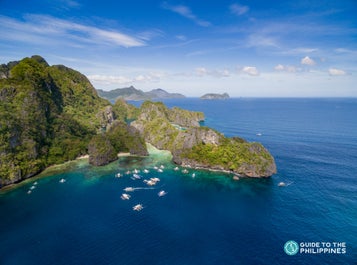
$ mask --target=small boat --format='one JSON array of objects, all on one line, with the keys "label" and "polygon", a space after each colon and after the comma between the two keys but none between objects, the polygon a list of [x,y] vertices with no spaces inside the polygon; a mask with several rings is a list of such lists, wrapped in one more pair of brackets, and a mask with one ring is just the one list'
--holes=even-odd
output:
[{"label": "small boat", "polygon": [[134,188],[132,187],[128,187],[124,188],[124,191],[126,192],[130,192],[134,191]]},{"label": "small boat", "polygon": [[262,133],[258,133],[255,135],[259,136],[262,136]]},{"label": "small boat", "polygon": [[145,169],[144,168],[144,173],[149,173],[149,170]]},{"label": "small boat", "polygon": [[32,184],[36,185],[38,184],[38,183],[37,181]]},{"label": "small boat", "polygon": [[137,174],[141,171],[140,170],[134,169],[133,173],[134,172],[136,174]]},{"label": "small boat", "polygon": [[66,182],[66,181],[63,177],[62,180],[61,178],[59,182],[62,183]]},{"label": "small boat", "polygon": [[128,172],[127,170],[125,174],[127,174],[127,175],[131,173],[128,169]]},{"label": "small boat", "polygon": [[174,170],[177,171],[180,169],[177,167],[175,167]]},{"label": "small boat", "polygon": [[162,165],[159,167],[162,169],[166,168]]},{"label": "small boat", "polygon": [[133,174],[133,178],[136,179],[141,179],[141,176],[137,174]]},{"label": "small boat", "polygon": [[31,185],[30,190],[34,190],[36,187],[37,186],[32,186]]},{"label": "small boat", "polygon": [[280,187],[286,186],[286,183],[284,182],[279,182],[278,185]]},{"label": "small boat", "polygon": [[187,174],[189,172],[187,171],[189,170],[185,169],[181,171],[183,172],[181,173]]},{"label": "small boat", "polygon": [[192,178],[195,178],[196,174],[194,172],[192,175]]},{"label": "small boat", "polygon": [[161,190],[158,194],[159,198],[160,197],[164,196],[168,193],[163,190]]},{"label": "small boat", "polygon": [[33,191],[29,190],[28,189],[27,194],[31,194],[32,192]]},{"label": "small boat", "polygon": [[155,177],[153,178],[151,178],[149,179],[155,182],[159,182],[161,180],[159,178]]},{"label": "small boat", "polygon": [[156,185],[157,182],[156,182],[152,180],[146,180],[144,181],[147,185],[152,186]]},{"label": "small boat", "polygon": [[154,169],[157,170],[159,168],[156,166],[154,166]]},{"label": "small boat", "polygon": [[159,167],[158,172],[162,173],[164,171],[160,168]]},{"label": "small boat", "polygon": [[122,174],[121,173],[118,173],[114,176],[118,178],[122,177]]},{"label": "small boat", "polygon": [[129,200],[131,196],[128,194],[124,193],[121,195],[121,199],[124,200]]},{"label": "small boat", "polygon": [[141,211],[143,208],[142,204],[138,204],[134,206],[133,205],[133,210],[136,211]]},{"label": "small boat", "polygon": [[239,180],[239,177],[235,175],[234,177],[233,175],[233,180],[237,180],[235,181]]}]

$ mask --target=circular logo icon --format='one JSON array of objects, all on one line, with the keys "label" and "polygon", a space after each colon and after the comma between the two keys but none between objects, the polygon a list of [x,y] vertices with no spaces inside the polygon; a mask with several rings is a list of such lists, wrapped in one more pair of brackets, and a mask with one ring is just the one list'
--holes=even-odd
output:
[{"label": "circular logo icon", "polygon": [[297,254],[299,250],[299,246],[298,243],[292,240],[287,241],[284,245],[284,250],[287,255],[293,255]]}]

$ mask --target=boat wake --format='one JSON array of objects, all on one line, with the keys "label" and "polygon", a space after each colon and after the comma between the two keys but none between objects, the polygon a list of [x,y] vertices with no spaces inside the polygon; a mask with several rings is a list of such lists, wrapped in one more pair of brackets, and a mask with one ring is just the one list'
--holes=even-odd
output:
[{"label": "boat wake", "polygon": [[127,187],[123,189],[125,192],[131,192],[137,190],[148,190],[157,189],[153,187]]},{"label": "boat wake", "polygon": [[288,183],[284,182],[279,182],[278,185],[280,187],[285,187],[289,186],[295,182],[286,182]]}]

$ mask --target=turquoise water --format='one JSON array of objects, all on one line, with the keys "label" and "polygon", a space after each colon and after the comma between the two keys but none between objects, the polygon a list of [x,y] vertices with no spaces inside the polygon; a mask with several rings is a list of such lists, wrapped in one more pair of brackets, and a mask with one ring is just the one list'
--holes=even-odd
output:
[{"label": "turquoise water", "polygon": [[[269,149],[276,159],[278,174],[268,179],[256,179],[240,178],[237,182],[228,175],[213,172],[189,170],[187,174],[176,171],[166,156],[158,155],[147,158],[123,158],[105,167],[95,169],[83,162],[75,164],[66,171],[28,182],[13,190],[0,193],[0,264],[356,264],[357,258],[357,166],[357,99],[232,99],[225,101],[204,101],[196,99],[168,100],[166,104],[205,112],[206,117],[205,124],[223,132],[228,136],[239,135],[251,141],[260,141]],[[298,242],[345,242],[347,254],[297,254],[289,257],[282,248],[289,239]],[[145,188],[130,192],[131,198],[125,201],[120,198],[124,188],[129,186]],[[140,171],[141,179],[132,179],[132,174],[126,176],[125,171],[146,168],[151,172],[147,174]],[[157,177],[161,180],[151,190],[142,180]],[[135,204],[143,204],[143,211],[135,212],[132,208]],[[161,165],[165,167],[161,173],[153,168]],[[30,194],[26,194],[36,180],[37,184]],[[160,189],[167,192],[166,196],[158,197]],[[282,180],[289,185],[283,187],[277,187]],[[119,172],[125,174],[120,179],[114,176]],[[59,182],[63,177],[64,183]]]}]

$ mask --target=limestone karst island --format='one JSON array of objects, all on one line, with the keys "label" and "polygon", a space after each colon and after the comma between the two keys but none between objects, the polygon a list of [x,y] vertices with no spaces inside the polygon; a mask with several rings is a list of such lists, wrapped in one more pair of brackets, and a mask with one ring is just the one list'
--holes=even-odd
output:
[{"label": "limestone karst island", "polygon": [[277,172],[273,156],[259,143],[250,143],[239,137],[228,138],[214,129],[199,125],[204,119],[204,114],[200,112],[193,112],[174,107],[170,109],[160,102],[144,101],[139,109],[120,98],[113,105],[107,100],[99,97],[95,89],[84,75],[62,65],[50,66],[40,55],[0,65],[0,187],[15,183],[38,174],[49,166],[73,160],[82,155],[89,155],[89,162],[96,166],[105,165],[117,159],[118,152],[127,152],[133,155],[145,156],[149,154],[145,143],[149,143],[157,148],[171,151],[174,163],[184,166],[219,170],[247,177],[268,177]]}]

